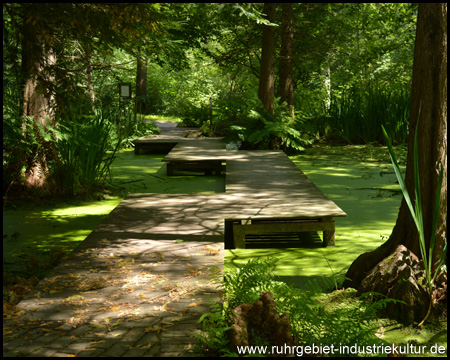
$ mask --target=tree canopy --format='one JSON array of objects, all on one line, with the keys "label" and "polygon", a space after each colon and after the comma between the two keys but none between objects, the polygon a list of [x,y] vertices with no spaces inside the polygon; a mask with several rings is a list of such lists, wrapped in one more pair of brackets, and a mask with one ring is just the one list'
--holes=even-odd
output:
[{"label": "tree canopy", "polygon": [[[3,8],[3,42],[4,76],[3,80],[5,144],[4,165],[12,175],[7,177],[8,184],[24,170],[27,174],[51,172],[52,162],[58,163],[61,159],[58,149],[49,150],[58,142],[58,136],[76,112],[88,116],[101,109],[103,114],[113,114],[118,105],[117,84],[121,82],[140,84],[136,89],[140,112],[181,117],[186,125],[209,127],[209,100],[213,102],[213,132],[230,140],[240,140],[249,148],[279,148],[289,151],[298,151],[310,142],[323,138],[354,143],[383,141],[380,124],[383,124],[393,141],[399,143],[406,141],[417,4],[301,3],[287,5],[271,4],[273,14],[268,18],[265,4],[212,3],[208,4],[184,3],[153,4],[147,3],[118,4],[100,3],[44,3],[40,4],[4,3]],[[271,73],[273,88],[268,105],[261,103],[257,85],[266,78]],[[271,30],[272,46],[268,65],[263,67],[264,29]],[[33,169],[37,163],[41,164],[42,170]],[[43,136],[46,127],[52,135]],[[270,72],[263,71],[269,65]]]}]

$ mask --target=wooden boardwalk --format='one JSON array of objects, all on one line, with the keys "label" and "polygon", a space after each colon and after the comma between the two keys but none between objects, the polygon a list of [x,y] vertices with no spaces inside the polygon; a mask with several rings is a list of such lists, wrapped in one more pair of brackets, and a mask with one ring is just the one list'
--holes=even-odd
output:
[{"label": "wooden boardwalk", "polygon": [[[322,231],[324,246],[335,245],[335,232],[334,217],[343,217],[347,216],[338,206],[321,192],[295,164],[281,151],[239,151],[243,156],[227,162],[226,192],[242,204],[240,211],[226,217],[226,222],[232,222],[233,242],[235,247],[245,248],[247,235],[259,235],[267,233],[293,233],[317,231]],[[231,224],[226,228],[231,232]],[[225,235],[230,239],[232,235]]]},{"label": "wooden boardwalk", "polygon": [[178,129],[176,134],[165,134],[153,140],[160,144],[173,144],[174,150],[163,160],[169,164],[173,162],[196,167],[199,161],[214,161],[226,164],[226,192],[211,194],[131,194],[118,205],[75,250],[44,279],[17,307],[18,311],[4,321],[3,356],[78,356],[125,356],[129,357],[154,356],[203,356],[194,348],[197,341],[192,335],[201,335],[200,317],[209,311],[209,304],[221,301],[221,282],[224,262],[223,247],[227,242],[232,246],[245,247],[249,235],[267,232],[290,233],[305,231],[323,231],[331,245],[334,232],[333,217],[345,216],[344,212],[317,189],[284,153],[275,151],[224,151],[224,144],[205,139],[181,140]]},{"label": "wooden boardwalk", "polygon": [[[225,171],[226,177],[226,190],[224,194],[201,195],[179,194],[174,196],[132,195],[144,201],[148,213],[165,214],[161,225],[151,225],[152,231],[162,225],[163,232],[179,231],[185,234],[210,234],[224,236],[226,247],[246,248],[246,236],[270,233],[295,233],[315,231],[322,231],[324,246],[335,244],[335,226],[333,218],[346,216],[345,212],[323,194],[291,160],[283,151],[226,151],[224,142],[219,138],[179,139],[162,161],[167,163],[167,175],[173,175],[177,171],[199,171],[209,175],[214,172],[218,175]],[[144,140],[148,143],[156,142],[161,143],[165,139],[157,138]],[[166,141],[176,141],[172,138]],[[145,219],[140,220],[145,223]]]},{"label": "wooden boardwalk", "polygon": [[228,159],[227,154],[230,155],[225,149],[225,143],[219,139],[207,139],[190,139],[190,141],[185,140],[180,142],[164,157],[162,161],[167,163],[167,173],[169,176],[174,175],[174,171],[186,170],[203,172],[208,175],[212,175],[213,170],[218,176],[224,171],[224,167],[222,163]]}]

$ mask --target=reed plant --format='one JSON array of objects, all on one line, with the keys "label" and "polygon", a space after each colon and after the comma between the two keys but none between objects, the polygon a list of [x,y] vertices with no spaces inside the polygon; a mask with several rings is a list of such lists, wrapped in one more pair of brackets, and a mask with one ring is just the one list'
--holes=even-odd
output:
[{"label": "reed plant", "polygon": [[353,144],[377,142],[384,143],[384,138],[381,129],[381,125],[383,125],[393,142],[399,144],[407,141],[409,116],[410,96],[409,92],[402,90],[395,91],[374,87],[369,87],[367,91],[362,91],[360,88],[354,87],[340,97],[333,96],[328,114],[328,125],[346,141]]},{"label": "reed plant", "polygon": [[419,242],[422,259],[424,265],[430,303],[427,313],[424,319],[419,323],[419,327],[424,323],[429,316],[431,312],[433,302],[432,298],[434,282],[442,267],[446,258],[447,246],[446,242],[439,263],[433,273],[433,253],[435,241],[439,210],[442,184],[443,180],[443,166],[441,162],[440,166],[440,170],[432,225],[432,229],[429,248],[427,253],[426,241],[424,231],[423,216],[421,200],[420,177],[419,172],[417,139],[418,127],[417,125],[414,137],[414,185],[415,199],[414,206],[402,175],[391,143],[386,130],[382,126],[382,130],[387,143],[392,163],[405,200],[407,204],[419,234]]},{"label": "reed plant", "polygon": [[[60,162],[53,167],[52,176],[56,186],[60,193],[70,193],[75,195],[83,189],[98,186],[104,184],[110,172],[110,167],[122,142],[123,138],[122,134],[118,136],[113,134],[113,123],[106,117],[101,109],[96,109],[93,115],[87,116],[83,109],[74,109],[64,120],[59,122],[59,135],[56,144],[60,160]],[[114,142],[110,140],[114,138]]]}]

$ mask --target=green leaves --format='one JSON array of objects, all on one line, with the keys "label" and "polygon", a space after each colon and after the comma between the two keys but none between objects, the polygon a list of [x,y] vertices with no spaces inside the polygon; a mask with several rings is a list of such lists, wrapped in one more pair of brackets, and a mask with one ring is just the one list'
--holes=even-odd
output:
[{"label": "green leaves", "polygon": [[[285,313],[289,314],[292,333],[298,337],[302,344],[320,343],[324,345],[329,345],[339,343],[346,344],[371,345],[383,343],[375,335],[372,321],[376,316],[376,312],[388,302],[393,300],[384,298],[368,305],[363,299],[356,298],[356,291],[352,289],[339,290],[329,294],[321,294],[322,289],[309,288],[308,291],[288,285],[284,282],[277,281],[274,272],[276,259],[270,258],[258,258],[247,262],[243,265],[238,265],[235,271],[225,272],[223,289],[224,303],[214,305],[211,312],[202,316],[203,334],[197,337],[208,350],[228,356],[233,356],[237,354],[230,353],[227,332],[232,321],[233,309],[242,304],[253,302],[259,298],[262,292],[267,291],[273,295],[279,315]],[[263,345],[260,338],[255,337],[252,346]]]},{"label": "green leaves", "polygon": [[382,125],[382,129],[388,146],[389,152],[394,169],[406,202],[419,234],[419,242],[421,254],[425,269],[430,300],[429,310],[426,316],[418,326],[421,326],[428,317],[430,313],[432,305],[432,297],[434,281],[441,268],[446,257],[447,247],[447,243],[445,244],[442,255],[434,274],[432,273],[433,259],[433,255],[439,210],[442,184],[443,178],[443,166],[441,162],[433,219],[430,243],[427,255],[426,241],[424,231],[421,191],[420,188],[419,161],[417,140],[418,128],[417,122],[414,138],[414,176],[415,198],[414,207],[413,205],[404,180],[399,168],[395,154],[386,131]]},{"label": "green leaves", "polygon": [[74,106],[71,110],[71,117],[64,122],[60,124],[60,134],[59,139],[56,143],[61,163],[56,165],[53,170],[53,176],[57,186],[61,192],[72,192],[75,194],[85,187],[100,185],[104,183],[109,173],[109,168],[112,162],[115,158],[115,153],[118,149],[122,139],[117,139],[117,143],[113,144],[111,140],[112,136],[113,125],[99,109],[94,116],[86,116],[85,108],[81,107],[77,110]]}]

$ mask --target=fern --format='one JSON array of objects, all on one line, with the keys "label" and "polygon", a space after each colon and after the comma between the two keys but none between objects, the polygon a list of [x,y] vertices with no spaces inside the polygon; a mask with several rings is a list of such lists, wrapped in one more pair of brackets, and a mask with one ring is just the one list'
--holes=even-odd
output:
[{"label": "fern", "polygon": [[384,298],[374,303],[365,301],[365,296],[358,299],[354,290],[337,291],[325,296],[326,300],[320,300],[324,296],[320,287],[313,280],[311,289],[307,291],[290,286],[283,282],[277,281],[274,272],[277,259],[269,258],[265,260],[250,260],[247,264],[239,266],[235,271],[226,273],[224,277],[223,298],[223,305],[214,305],[211,312],[202,316],[203,334],[198,336],[204,348],[211,352],[228,356],[233,356],[228,347],[228,339],[227,335],[232,321],[232,309],[242,304],[256,301],[264,290],[272,293],[279,313],[288,313],[291,321],[291,330],[301,344],[308,345],[313,343],[327,345],[335,344],[352,345],[356,343],[362,345],[383,344],[381,340],[374,335],[376,330],[372,325],[372,321],[376,316],[376,312],[388,302],[394,300]]},{"label": "fern", "polygon": [[[298,151],[304,150],[304,146],[311,143],[311,141],[303,137],[301,131],[297,129],[302,126],[303,122],[298,118],[292,118],[285,103],[278,104],[279,99],[275,99],[276,104],[273,115],[269,113],[266,109],[261,108],[256,110],[250,110],[247,117],[247,122],[246,126],[238,125],[231,125],[229,128],[233,135],[229,140],[238,139],[242,141],[246,141],[256,148],[265,149],[271,148],[276,149],[294,149]],[[275,143],[270,141],[275,139],[279,140]]]}]

